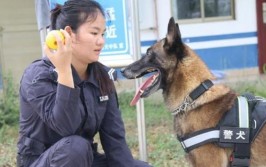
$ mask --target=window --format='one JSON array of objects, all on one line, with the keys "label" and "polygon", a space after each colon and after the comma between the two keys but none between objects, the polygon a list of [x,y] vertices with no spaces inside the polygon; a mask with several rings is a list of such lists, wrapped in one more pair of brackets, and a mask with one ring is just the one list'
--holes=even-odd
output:
[{"label": "window", "polygon": [[235,18],[234,17],[234,5],[233,0],[172,0],[172,8],[173,16],[174,16],[176,20],[183,21],[191,22],[196,21],[202,22],[207,21],[226,20]]}]

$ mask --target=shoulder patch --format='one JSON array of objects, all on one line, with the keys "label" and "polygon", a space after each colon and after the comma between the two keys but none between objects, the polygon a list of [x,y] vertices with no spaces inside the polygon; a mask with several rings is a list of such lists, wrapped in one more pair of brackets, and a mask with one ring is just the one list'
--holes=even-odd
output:
[{"label": "shoulder patch", "polygon": [[116,81],[117,79],[117,72],[114,70],[116,69],[110,68],[108,72],[109,77],[111,80]]}]

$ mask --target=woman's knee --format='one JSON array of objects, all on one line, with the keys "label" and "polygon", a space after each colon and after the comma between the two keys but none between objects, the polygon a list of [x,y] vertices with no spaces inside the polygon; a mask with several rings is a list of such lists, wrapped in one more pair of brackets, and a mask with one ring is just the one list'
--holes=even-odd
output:
[{"label": "woman's knee", "polygon": [[68,150],[70,155],[78,157],[83,155],[87,157],[89,153],[90,154],[92,155],[92,149],[90,144],[87,140],[80,136],[68,136],[70,137],[66,137],[65,146],[63,146],[67,148],[64,148]]},{"label": "woman's knee", "polygon": [[[62,160],[64,160],[63,164],[64,163],[65,163],[69,164],[66,166],[71,166],[71,164],[77,164],[74,166],[90,166],[92,163],[93,159],[93,155],[91,146],[89,142],[85,139],[79,136],[75,136],[77,135],[73,136],[66,137],[61,140],[59,145],[57,146],[52,159],[54,163],[62,163]],[[64,166],[66,165],[61,165]]]}]

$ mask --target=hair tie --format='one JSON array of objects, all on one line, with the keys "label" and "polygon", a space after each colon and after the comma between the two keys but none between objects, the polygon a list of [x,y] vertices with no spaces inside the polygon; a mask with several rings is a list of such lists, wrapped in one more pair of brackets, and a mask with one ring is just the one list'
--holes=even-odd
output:
[{"label": "hair tie", "polygon": [[50,7],[50,11],[54,10],[58,5],[62,5],[60,6],[64,5],[64,3],[68,0],[49,0]]}]

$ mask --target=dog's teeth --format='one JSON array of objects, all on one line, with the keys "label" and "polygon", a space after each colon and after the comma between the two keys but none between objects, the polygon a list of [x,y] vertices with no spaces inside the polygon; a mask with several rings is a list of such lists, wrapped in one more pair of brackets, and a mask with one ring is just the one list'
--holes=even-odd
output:
[{"label": "dog's teeth", "polygon": [[139,91],[142,95],[144,91],[141,89]]},{"label": "dog's teeth", "polygon": [[149,69],[146,71],[151,72],[156,71],[153,69]]},{"label": "dog's teeth", "polygon": [[157,78],[159,74],[158,73],[154,75],[153,74],[152,82]]}]

